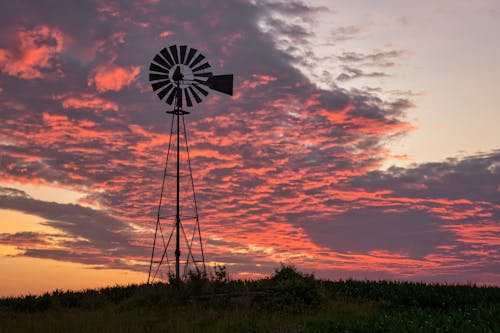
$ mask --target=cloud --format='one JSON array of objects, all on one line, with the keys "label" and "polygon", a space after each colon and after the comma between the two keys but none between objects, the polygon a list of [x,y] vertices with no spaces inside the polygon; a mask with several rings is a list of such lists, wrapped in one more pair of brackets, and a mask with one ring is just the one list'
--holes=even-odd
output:
[{"label": "cloud", "polygon": [[28,214],[38,216],[46,220],[43,224],[62,232],[57,234],[26,232],[11,234],[0,234],[0,243],[16,246],[26,253],[22,255],[41,258],[49,258],[57,260],[68,261],[113,267],[114,256],[123,259],[138,256],[147,256],[146,249],[133,245],[130,226],[108,215],[104,212],[73,204],[62,204],[51,202],[46,202],[30,198],[27,194],[15,189],[0,187],[0,208],[18,211]]},{"label": "cloud", "polygon": [[[41,25],[31,29],[23,28],[18,28],[16,32],[17,44],[11,49],[0,49],[0,70],[7,75],[16,76],[25,79],[30,79],[41,78],[46,74],[58,70],[55,60],[58,55],[63,51],[65,44],[65,38],[62,32],[56,28],[45,25]],[[58,76],[64,75],[59,71]]]},{"label": "cloud", "polygon": [[83,94],[78,96],[54,96],[54,100],[62,100],[61,104],[64,109],[72,108],[77,109],[81,108],[85,109],[100,110],[111,110],[118,111],[119,107],[117,103],[102,98],[92,94]]},{"label": "cloud", "polygon": [[500,24],[500,12],[498,10],[494,9],[490,9],[489,11],[490,17],[497,25]]},{"label": "cloud", "polygon": [[89,86],[93,84],[98,92],[113,91],[118,91],[134,82],[138,75],[140,71],[140,67],[138,66],[122,67],[110,64],[106,65],[103,65],[96,68],[95,72],[88,82]]},{"label": "cloud", "polygon": [[316,221],[306,228],[316,243],[330,248],[335,251],[348,252],[368,253],[372,251],[380,251],[399,254],[412,258],[421,258],[430,253],[434,252],[438,246],[448,245],[454,241],[453,235],[450,231],[440,228],[441,221],[437,218],[418,210],[414,211],[407,209],[396,209],[384,207],[373,207],[369,205],[350,210],[336,216],[332,216],[328,219]]},{"label": "cloud", "polygon": [[351,64],[361,64],[367,66],[388,67],[392,67],[396,65],[394,59],[400,58],[406,56],[408,56],[409,52],[404,50],[392,50],[390,51],[377,51],[370,54],[366,54],[354,52],[343,52],[343,54],[337,57],[340,61]]},{"label": "cloud", "polygon": [[322,6],[310,6],[303,3],[299,1],[289,1],[285,2],[273,1],[258,1],[257,4],[261,9],[265,9],[266,11],[275,12],[280,14],[293,15],[312,15],[319,12],[327,12],[331,10],[328,7]]},{"label": "cloud", "polygon": [[338,42],[350,40],[356,38],[363,30],[362,28],[355,26],[351,25],[349,26],[340,26],[333,30],[331,34],[334,41]]},{"label": "cloud", "polygon": [[[320,24],[319,15],[328,11],[328,8],[307,6],[301,3],[292,3],[289,8],[286,4],[270,2],[258,2],[258,8],[262,11],[257,21],[259,29],[272,40],[276,48],[283,52],[283,56],[289,59],[289,63],[303,74],[312,82],[321,88],[326,90],[335,89],[349,83],[354,79],[361,78],[368,79],[389,77],[391,73],[387,70],[400,64],[396,60],[402,60],[410,52],[402,50],[375,50],[368,54],[346,51],[338,54],[336,43],[357,38],[367,29],[356,26],[339,26],[332,30],[330,39],[314,34]],[[379,69],[374,71],[372,67],[383,68],[383,71]],[[329,20],[335,17],[330,15]]]},{"label": "cloud", "polygon": [[353,79],[365,77],[377,78],[382,77],[386,77],[389,75],[388,74],[381,72],[375,72],[365,73],[363,70],[347,66],[343,66],[344,72],[340,74],[337,76],[337,80],[342,81],[352,80]]},{"label": "cloud", "polygon": [[500,175],[499,169],[500,157],[500,150],[489,153],[480,154],[460,159],[452,158],[442,162],[427,163],[409,168],[392,167],[387,172],[373,171],[352,181],[352,185],[370,189],[379,188],[391,188],[397,196],[411,196],[434,197],[439,194],[451,200],[466,199],[472,201],[494,202],[498,191],[497,185]]}]

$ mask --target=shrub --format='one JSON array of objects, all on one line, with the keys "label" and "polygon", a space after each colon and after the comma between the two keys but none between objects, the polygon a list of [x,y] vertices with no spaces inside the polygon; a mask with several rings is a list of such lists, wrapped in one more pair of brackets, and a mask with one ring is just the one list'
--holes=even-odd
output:
[{"label": "shrub", "polygon": [[214,267],[214,276],[213,280],[221,284],[223,284],[227,283],[228,279],[228,275],[227,270],[225,265],[219,265],[215,264]]},{"label": "shrub", "polygon": [[263,303],[264,308],[274,311],[299,312],[308,309],[316,308],[322,304],[324,297],[321,286],[315,279],[313,274],[305,274],[300,272],[292,265],[286,265],[282,264],[280,269],[277,269],[271,278],[272,286],[270,295],[264,298]]},{"label": "shrub", "polygon": [[199,295],[206,292],[209,287],[209,280],[206,274],[197,269],[198,270],[192,270],[188,271],[187,278],[185,281],[184,287],[187,289],[188,294],[193,295]]}]

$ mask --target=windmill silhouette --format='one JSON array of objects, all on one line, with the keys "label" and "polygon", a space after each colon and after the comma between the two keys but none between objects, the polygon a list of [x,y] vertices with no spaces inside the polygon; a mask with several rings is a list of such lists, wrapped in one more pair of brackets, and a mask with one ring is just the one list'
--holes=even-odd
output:
[{"label": "windmill silhouette", "polygon": [[[162,269],[166,265],[169,279],[175,278],[177,283],[193,270],[200,274],[206,275],[205,257],[198,214],[198,207],[193,179],[185,121],[184,116],[191,112],[184,110],[184,106],[191,107],[202,102],[204,98],[208,96],[210,89],[228,95],[233,95],[233,75],[212,75],[211,67],[204,56],[196,49],[183,45],[171,45],[154,56],[149,68],[149,78],[153,90],[161,100],[174,108],[165,113],[172,115],[170,135],[158,207],[148,278],[148,283],[163,279],[166,272]],[[184,268],[181,275],[181,253],[185,254]],[[171,260],[175,256],[175,277],[171,269]],[[175,173],[170,172],[173,161],[175,165]],[[174,179],[173,184],[169,184],[169,179]]]}]

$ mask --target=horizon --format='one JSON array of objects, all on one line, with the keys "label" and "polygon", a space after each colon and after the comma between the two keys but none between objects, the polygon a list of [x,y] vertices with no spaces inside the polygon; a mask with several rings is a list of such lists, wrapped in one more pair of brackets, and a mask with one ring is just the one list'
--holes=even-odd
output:
[{"label": "horizon", "polygon": [[153,1],[130,0],[109,4],[97,2],[61,3],[57,8],[42,0],[0,4],[0,71],[0,297],[62,289],[79,290],[117,284],[145,283],[147,276],[170,127],[169,106],[158,100],[148,81],[149,65],[157,51],[174,44],[196,48],[205,56],[215,74],[234,74],[234,96],[211,93],[185,117],[207,267],[222,264],[234,278],[261,278],[273,273],[280,263],[293,263],[299,270],[322,279],[380,280],[500,286],[500,230],[499,217],[500,167],[499,124],[500,54],[500,4],[494,1],[405,4],[388,0],[379,2],[310,0],[289,2],[232,0],[213,6],[197,0],[174,5]]},{"label": "horizon", "polygon": [[[0,294],[0,299],[11,298],[23,298],[29,296],[33,296],[37,297],[60,292],[69,293],[84,293],[88,291],[96,291],[104,289],[117,288],[121,288],[162,285],[171,285],[170,281],[159,281],[149,283],[145,282],[131,282],[124,284],[119,283],[108,285],[97,285],[92,287],[74,288],[63,289],[59,288],[48,290],[41,290],[33,293],[28,291],[24,293],[12,294],[13,295],[5,294]],[[499,288],[499,286],[494,284],[478,284],[470,282],[464,283],[434,282],[403,280],[360,280],[349,278],[343,279],[319,278],[312,273],[305,273],[297,271],[300,274],[312,275],[316,281],[322,281],[336,283],[343,283],[351,281],[359,283],[382,283],[399,284],[403,285],[408,284],[427,286],[456,287],[485,288]],[[250,282],[255,282],[261,280],[271,280],[276,272],[275,270],[268,275],[260,277],[242,278],[232,278],[228,272],[227,282],[235,281]],[[212,274],[205,277],[209,283],[213,283],[217,281],[217,278]],[[189,284],[189,279],[183,279],[180,283]]]}]

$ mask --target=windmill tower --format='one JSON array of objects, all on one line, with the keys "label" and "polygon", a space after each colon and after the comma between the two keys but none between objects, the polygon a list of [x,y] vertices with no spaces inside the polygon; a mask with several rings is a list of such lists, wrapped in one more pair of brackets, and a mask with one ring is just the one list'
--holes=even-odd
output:
[{"label": "windmill tower", "polygon": [[[165,112],[171,115],[171,124],[170,135],[157,213],[155,230],[148,276],[148,283],[168,278],[178,282],[185,277],[191,270],[206,275],[205,258],[203,248],[196,196],[189,152],[188,141],[184,116],[191,113],[183,109],[200,103],[213,90],[229,95],[233,94],[233,75],[213,75],[209,64],[198,50],[184,45],[171,45],[154,56],[149,68],[149,78],[153,90],[161,100],[173,108]],[[172,267],[172,262],[175,257],[175,271]]]}]

